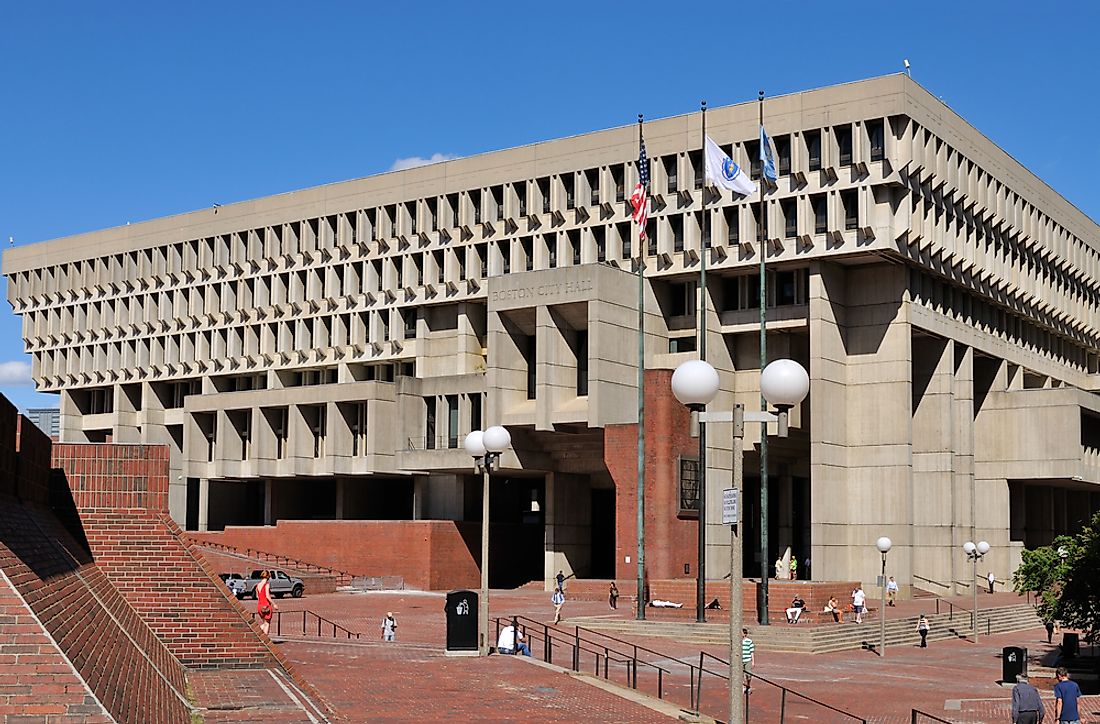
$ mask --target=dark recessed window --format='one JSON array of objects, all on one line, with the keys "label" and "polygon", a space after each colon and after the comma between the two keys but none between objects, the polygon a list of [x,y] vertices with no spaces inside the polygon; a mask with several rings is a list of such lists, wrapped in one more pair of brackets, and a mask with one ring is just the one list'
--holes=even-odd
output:
[{"label": "dark recessed window", "polygon": [[821,134],[820,130],[804,132],[804,137],[807,149],[808,159],[808,169],[811,171],[816,171],[821,169]]},{"label": "dark recessed window", "polygon": [[667,190],[670,194],[678,192],[678,158],[674,155],[670,157],[666,157],[662,160],[667,179]]},{"label": "dark recessed window", "polygon": [[827,199],[825,194],[811,196],[811,203],[814,215],[814,222],[815,224],[814,233],[819,234],[827,232]]},{"label": "dark recessed window", "polygon": [[849,190],[841,193],[841,199],[844,212],[845,226],[845,230],[852,230],[858,228],[858,198],[856,190]]},{"label": "dark recessed window", "polygon": [[689,337],[675,337],[669,339],[669,353],[694,352],[697,350],[697,341],[694,335]]},{"label": "dark recessed window", "polygon": [[750,162],[750,176],[754,179],[760,178],[762,166],[759,156],[760,148],[759,140],[751,140],[744,143],[745,151],[749,158]]},{"label": "dark recessed window", "polygon": [[727,236],[729,244],[734,244],[739,243],[739,214],[738,207],[730,207],[723,208],[723,213],[727,227],[728,232]]},{"label": "dark recessed window", "polygon": [[786,238],[791,238],[797,236],[797,205],[795,199],[788,199],[781,202],[781,210],[784,217],[784,228]]},{"label": "dark recessed window", "polygon": [[779,136],[774,139],[774,143],[777,156],[778,168],[777,170],[779,175],[786,175],[790,173],[791,169],[791,145],[790,136]]},{"label": "dark recessed window", "polygon": [[837,142],[839,155],[839,165],[844,166],[848,166],[852,164],[852,133],[850,125],[835,127],[834,131]]},{"label": "dark recessed window", "polygon": [[699,460],[680,458],[680,481],[679,510],[681,514],[689,513],[698,514],[700,497],[700,467]]},{"label": "dark recessed window", "polygon": [[880,119],[867,122],[870,145],[870,155],[871,161],[879,161],[883,160],[885,154],[884,143],[885,136],[884,129],[884,121]]}]

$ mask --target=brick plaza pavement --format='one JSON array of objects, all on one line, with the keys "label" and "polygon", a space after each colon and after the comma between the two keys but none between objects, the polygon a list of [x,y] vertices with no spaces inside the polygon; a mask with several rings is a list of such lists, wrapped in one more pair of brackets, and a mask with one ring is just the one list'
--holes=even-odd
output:
[{"label": "brick plaza pavement", "polygon": [[[294,610],[309,609],[363,634],[369,645],[347,646],[289,641],[281,645],[297,667],[339,711],[376,718],[410,716],[405,707],[422,707],[445,719],[452,713],[479,720],[507,720],[535,717],[556,721],[653,721],[662,718],[658,713],[615,698],[576,679],[501,656],[485,660],[441,657],[445,628],[442,595],[414,592],[328,594],[278,602],[290,629]],[[757,673],[782,685],[879,724],[906,723],[913,707],[956,723],[1007,722],[1011,691],[997,684],[1001,671],[1000,651],[1003,646],[1026,646],[1034,661],[1049,651],[1042,628],[1023,632],[980,637],[978,645],[966,640],[935,642],[923,650],[914,645],[889,647],[885,660],[866,650],[810,655],[757,650]],[[553,620],[548,594],[539,590],[492,591],[491,615],[522,614],[541,621]],[[700,646],[655,637],[623,637],[685,661],[698,661]],[[776,715],[779,703],[777,692],[759,684],[751,695],[755,721],[772,721],[765,714]],[[632,616],[628,608],[612,615],[605,602],[569,601],[561,631],[570,631],[567,617],[600,615]],[[704,684],[703,712],[721,717],[726,695],[725,682],[708,676]],[[397,645],[380,643],[380,622],[386,611],[394,611],[399,623]],[[687,706],[687,667],[679,666],[681,680],[666,681],[666,697]],[[844,717],[788,706],[788,715],[805,711],[807,721],[842,721]],[[1100,697],[1087,697],[1083,711],[1100,713]],[[721,647],[701,647],[725,659]],[[1046,697],[1052,682],[1038,681]],[[569,708],[582,701],[579,711]]]}]

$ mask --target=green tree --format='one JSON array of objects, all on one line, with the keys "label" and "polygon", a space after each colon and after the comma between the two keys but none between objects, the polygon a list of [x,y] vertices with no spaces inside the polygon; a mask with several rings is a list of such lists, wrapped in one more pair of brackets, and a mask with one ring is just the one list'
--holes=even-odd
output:
[{"label": "green tree", "polygon": [[1088,642],[1100,640],[1100,512],[1077,535],[1057,537],[1051,545],[1023,551],[1021,564],[1013,576],[1014,589],[1018,592],[1033,591],[1037,593],[1037,610],[1043,621],[1060,621],[1064,626],[1081,630]]}]

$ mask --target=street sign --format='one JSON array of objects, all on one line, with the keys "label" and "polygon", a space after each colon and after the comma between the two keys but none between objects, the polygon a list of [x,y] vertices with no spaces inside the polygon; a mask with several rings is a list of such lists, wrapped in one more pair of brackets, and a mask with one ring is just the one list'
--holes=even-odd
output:
[{"label": "street sign", "polygon": [[735,489],[723,489],[723,501],[722,524],[738,524],[738,491]]}]

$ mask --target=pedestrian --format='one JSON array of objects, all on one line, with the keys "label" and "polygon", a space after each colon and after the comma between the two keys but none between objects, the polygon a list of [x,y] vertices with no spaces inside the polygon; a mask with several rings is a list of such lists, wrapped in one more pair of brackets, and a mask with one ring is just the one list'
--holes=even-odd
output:
[{"label": "pedestrian", "polygon": [[990,594],[994,594],[994,587],[996,580],[994,573],[990,571],[987,576],[988,587],[988,591]]},{"label": "pedestrian", "polygon": [[823,613],[828,613],[832,615],[835,623],[841,623],[841,613],[838,599],[834,596],[830,596],[827,603],[823,609]]},{"label": "pedestrian", "polygon": [[1044,717],[1044,710],[1038,689],[1029,683],[1028,677],[1024,674],[1019,674],[1015,685],[1012,691],[1012,699],[1011,712],[1013,724],[1041,724]]},{"label": "pedestrian", "polygon": [[895,578],[890,576],[886,587],[887,605],[891,607],[895,607],[899,588]]},{"label": "pedestrian", "polygon": [[555,578],[558,590],[564,590],[564,585],[565,577],[563,571],[559,570]]},{"label": "pedestrian", "polygon": [[528,646],[524,641],[524,635],[513,624],[509,624],[502,629],[498,640],[497,649],[498,653],[505,655],[520,654],[526,656],[531,656],[530,650]]},{"label": "pedestrian", "polygon": [[917,624],[917,632],[920,636],[920,648],[927,648],[927,636],[930,629],[930,625],[924,614],[921,614]]},{"label": "pedestrian", "polygon": [[1055,631],[1055,624],[1053,620],[1045,620],[1044,624],[1047,634],[1047,638],[1048,644],[1052,644],[1052,638]]},{"label": "pedestrian", "polygon": [[862,588],[858,584],[851,594],[853,609],[856,615],[855,620],[856,623],[862,623],[862,614],[865,606],[866,596]]},{"label": "pedestrian", "polygon": [[798,566],[797,557],[792,554],[789,566],[790,572],[790,580],[798,580]]},{"label": "pedestrian", "polygon": [[1082,694],[1076,682],[1070,680],[1068,670],[1064,667],[1059,667],[1056,671],[1057,683],[1054,688],[1056,721],[1062,724],[1080,724],[1080,716],[1078,708],[1078,700]]},{"label": "pedestrian", "polygon": [[755,650],[754,642],[748,637],[748,628],[743,628],[742,633],[743,637],[742,641],[741,654],[744,673],[744,691],[749,694],[751,683],[751,676],[755,660],[754,654]]},{"label": "pedestrian", "polygon": [[788,569],[784,565],[782,557],[776,559],[774,566],[775,570],[775,578],[778,580],[784,580],[788,574]]},{"label": "pedestrian", "polygon": [[562,610],[565,600],[563,590],[559,587],[552,596],[552,600],[555,610],[555,615],[554,624],[560,623]]},{"label": "pedestrian", "polygon": [[387,612],[385,617],[382,622],[381,627],[383,634],[383,640],[389,642],[394,642],[396,633],[397,623],[392,612]]},{"label": "pedestrian", "polygon": [[260,574],[260,582],[255,586],[254,593],[257,603],[257,613],[260,618],[260,627],[264,634],[268,634],[271,621],[273,617],[273,611],[278,608],[274,603],[270,594],[270,584],[269,582],[270,574],[268,570],[263,570]]},{"label": "pedestrian", "polygon": [[614,580],[610,583],[609,594],[609,605],[612,610],[617,609],[617,600],[620,595]]},{"label": "pedestrian", "polygon": [[790,607],[786,609],[787,620],[789,624],[797,624],[800,617],[806,606],[805,600],[803,599],[801,595],[796,593],[791,603]]}]

